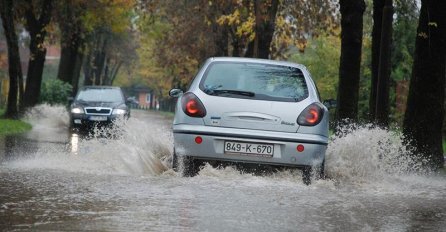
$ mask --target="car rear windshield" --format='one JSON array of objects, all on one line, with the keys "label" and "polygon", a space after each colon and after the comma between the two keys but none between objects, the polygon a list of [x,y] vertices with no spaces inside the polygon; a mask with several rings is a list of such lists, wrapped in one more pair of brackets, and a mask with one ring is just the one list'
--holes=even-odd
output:
[{"label": "car rear windshield", "polygon": [[214,62],[206,70],[200,84],[200,89],[209,95],[238,98],[275,101],[298,102],[308,97],[308,90],[304,75],[299,68],[286,66],[266,64],[239,62]]},{"label": "car rear windshield", "polygon": [[80,101],[95,102],[124,102],[122,93],[120,89],[108,88],[87,88],[79,91],[78,96],[77,94],[76,100]]}]

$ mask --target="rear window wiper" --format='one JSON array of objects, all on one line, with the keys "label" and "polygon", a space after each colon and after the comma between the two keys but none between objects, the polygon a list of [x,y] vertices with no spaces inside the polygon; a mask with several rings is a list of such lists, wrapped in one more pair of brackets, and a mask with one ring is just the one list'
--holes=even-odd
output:
[{"label": "rear window wiper", "polygon": [[256,93],[248,91],[234,90],[220,89],[216,89],[212,91],[212,95],[227,94],[232,94],[246,96],[250,97],[254,97]]}]

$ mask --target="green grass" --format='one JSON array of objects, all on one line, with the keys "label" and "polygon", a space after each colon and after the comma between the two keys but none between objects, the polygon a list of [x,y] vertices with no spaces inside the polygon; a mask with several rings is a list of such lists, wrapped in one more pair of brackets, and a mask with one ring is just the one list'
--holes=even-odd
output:
[{"label": "green grass", "polygon": [[30,124],[23,122],[19,120],[4,119],[0,119],[0,135],[4,135],[17,134],[25,132],[31,129],[32,128]]},{"label": "green grass", "polygon": [[442,142],[443,148],[443,153],[446,154],[446,140],[444,137],[443,139],[443,144]]},{"label": "green grass", "polygon": [[4,109],[0,109],[0,130],[0,135],[6,135],[17,134],[25,132],[31,129],[32,127],[31,125],[25,122],[18,120],[6,119],[2,119],[1,117],[2,117],[4,113]]}]

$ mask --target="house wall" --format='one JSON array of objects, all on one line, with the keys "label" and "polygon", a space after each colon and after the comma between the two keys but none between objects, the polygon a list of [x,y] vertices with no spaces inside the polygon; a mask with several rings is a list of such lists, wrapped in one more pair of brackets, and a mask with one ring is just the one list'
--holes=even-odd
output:
[{"label": "house wall", "polygon": [[150,101],[147,101],[147,97],[149,96],[150,98],[150,93],[142,92],[140,92],[138,98],[140,108],[141,107],[150,107]]},{"label": "house wall", "polygon": [[[139,107],[144,108],[156,109],[157,111],[159,108],[159,104],[158,99],[156,95],[152,95],[152,99],[150,99],[151,95],[151,93],[143,92],[139,92],[138,95]],[[150,101],[151,100],[153,101]]]}]

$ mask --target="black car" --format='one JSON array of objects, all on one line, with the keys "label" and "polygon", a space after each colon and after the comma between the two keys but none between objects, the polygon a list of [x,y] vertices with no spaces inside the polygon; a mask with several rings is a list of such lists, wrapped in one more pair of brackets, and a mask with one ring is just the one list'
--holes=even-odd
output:
[{"label": "black car", "polygon": [[70,105],[70,127],[73,129],[89,129],[95,126],[109,125],[113,123],[116,119],[121,118],[127,119],[130,115],[130,109],[127,105],[122,91],[119,87],[107,86],[85,86],[80,89]]}]

